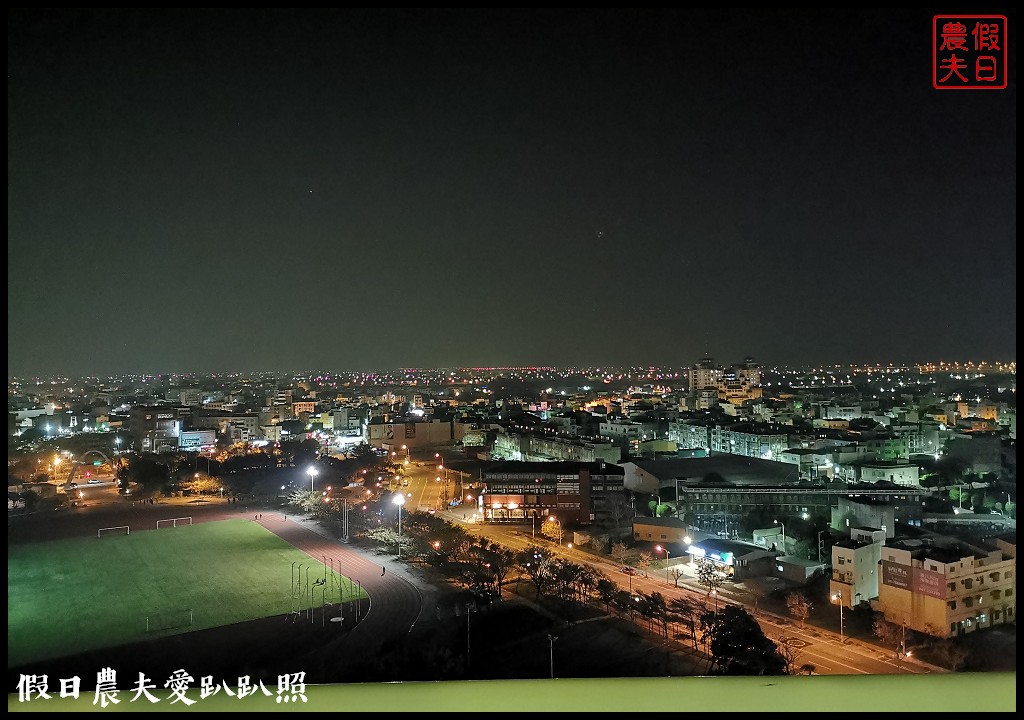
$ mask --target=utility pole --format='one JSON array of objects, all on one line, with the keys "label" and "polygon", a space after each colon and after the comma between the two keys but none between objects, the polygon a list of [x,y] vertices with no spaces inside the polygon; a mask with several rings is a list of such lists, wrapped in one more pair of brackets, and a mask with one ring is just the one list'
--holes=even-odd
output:
[{"label": "utility pole", "polygon": [[550,676],[552,680],[554,677],[553,645],[558,638],[554,635],[548,634],[549,648]]},{"label": "utility pole", "polygon": [[472,604],[469,602],[466,603],[467,631],[467,671],[471,664],[471,656],[470,633],[470,617]]}]

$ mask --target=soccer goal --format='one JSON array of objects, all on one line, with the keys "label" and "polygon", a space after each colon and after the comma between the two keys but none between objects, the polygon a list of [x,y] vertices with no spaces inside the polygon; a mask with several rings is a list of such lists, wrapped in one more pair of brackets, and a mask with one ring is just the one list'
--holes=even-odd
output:
[{"label": "soccer goal", "polygon": [[170,519],[158,520],[156,525],[157,529],[172,527],[176,527],[180,525],[185,525],[192,526],[192,517],[191,517],[176,518]]},{"label": "soccer goal", "polygon": [[179,609],[153,613],[146,616],[146,631],[147,633],[188,628],[192,627],[194,622],[193,609]]},{"label": "soccer goal", "polygon": [[98,529],[97,536],[99,538],[110,535],[129,535],[129,526],[118,526],[112,527]]}]

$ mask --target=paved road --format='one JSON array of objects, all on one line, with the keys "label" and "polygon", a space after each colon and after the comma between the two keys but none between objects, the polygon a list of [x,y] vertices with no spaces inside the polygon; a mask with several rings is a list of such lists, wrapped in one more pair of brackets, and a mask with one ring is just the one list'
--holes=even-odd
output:
[{"label": "paved road", "polygon": [[[381,563],[380,559],[325,536],[313,529],[313,522],[275,513],[264,513],[258,523],[316,560],[339,569],[342,574],[357,582],[369,596],[369,601],[361,606],[359,623],[348,633],[344,643],[348,646],[358,646],[360,652],[373,657],[384,645],[411,633],[417,622],[433,614],[433,608],[425,602],[424,593],[432,592],[413,577],[405,566],[389,559]],[[346,659],[359,663],[358,653],[349,652],[339,655],[339,663]],[[314,621],[318,621],[314,612]]]},{"label": "paved road", "polygon": [[[769,639],[786,641],[799,652],[798,664],[813,663],[818,674],[841,675],[862,674],[929,673],[941,670],[907,659],[898,665],[892,652],[872,644],[846,638],[842,643],[838,634],[813,626],[801,627],[790,618],[763,611],[754,611],[740,594],[725,586],[718,593],[718,603],[740,605],[753,612]],[[441,513],[446,520],[461,524],[475,534],[481,534],[515,549],[524,549],[532,545],[544,546],[577,563],[588,564],[600,570],[623,590],[641,590],[646,593],[659,592],[667,598],[688,597],[708,601],[706,591],[698,586],[694,578],[684,577],[678,587],[653,573],[649,577],[629,576],[619,571],[619,566],[614,562],[585,553],[558,548],[542,536],[532,537],[530,528],[517,525],[466,523],[462,511]]]}]

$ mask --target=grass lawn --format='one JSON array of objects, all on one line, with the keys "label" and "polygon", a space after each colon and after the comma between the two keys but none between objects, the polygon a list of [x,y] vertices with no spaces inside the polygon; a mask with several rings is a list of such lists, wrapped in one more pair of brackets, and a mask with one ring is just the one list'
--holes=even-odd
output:
[{"label": "grass lawn", "polygon": [[[226,625],[290,612],[298,606],[290,590],[292,563],[312,564],[308,579],[323,578],[328,569],[259,525],[247,520],[228,520],[84,540],[69,540],[10,546],[8,552],[8,667],[159,636]],[[337,576],[326,585],[330,602],[330,587],[342,585],[345,602],[362,593],[352,582]],[[320,588],[314,589],[314,606],[321,606]],[[147,634],[147,615],[152,629]],[[187,623],[191,608],[192,626]]]}]

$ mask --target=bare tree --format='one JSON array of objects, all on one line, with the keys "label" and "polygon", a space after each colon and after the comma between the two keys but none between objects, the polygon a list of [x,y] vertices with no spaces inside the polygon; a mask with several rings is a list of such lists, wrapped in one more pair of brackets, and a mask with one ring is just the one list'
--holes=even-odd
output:
[{"label": "bare tree", "polygon": [[675,587],[679,588],[679,580],[685,576],[685,572],[682,567],[678,566],[674,566],[669,570],[670,575],[673,579]]},{"label": "bare tree", "polygon": [[796,648],[789,644],[785,638],[781,636],[775,640],[778,654],[785,660],[785,674],[792,675],[797,674],[798,665],[797,664],[802,653]]},{"label": "bare tree", "polygon": [[786,603],[790,613],[801,621],[801,627],[804,627],[807,618],[813,606],[805,594],[799,592],[791,592],[786,597]]},{"label": "bare tree", "polygon": [[653,561],[653,557],[651,553],[643,550],[639,555],[637,563],[637,567],[642,573],[644,577],[648,577],[648,573]]},{"label": "bare tree", "polygon": [[629,505],[624,493],[620,494],[615,493],[609,496],[606,506],[609,514],[614,521],[616,529],[621,529],[622,522],[628,515],[630,511]]},{"label": "bare tree", "polygon": [[624,565],[630,552],[624,543],[619,542],[613,544],[611,550],[611,554],[620,565]]},{"label": "bare tree", "polygon": [[937,639],[929,643],[929,647],[935,660],[941,665],[955,672],[959,670],[968,657],[969,652],[961,643],[954,639]]},{"label": "bare tree", "polygon": [[903,634],[903,630],[901,626],[886,620],[881,613],[874,620],[872,626],[873,633],[880,641],[885,646],[896,651],[902,642]]}]

